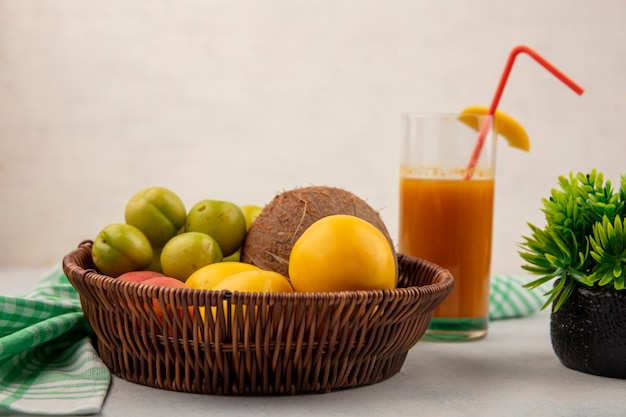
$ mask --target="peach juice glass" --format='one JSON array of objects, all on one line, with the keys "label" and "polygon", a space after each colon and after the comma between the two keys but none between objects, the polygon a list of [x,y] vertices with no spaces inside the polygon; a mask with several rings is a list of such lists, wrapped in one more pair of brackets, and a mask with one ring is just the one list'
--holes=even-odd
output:
[{"label": "peach juice glass", "polygon": [[[469,179],[467,175],[467,166],[475,146],[478,134],[475,130],[459,120],[459,114],[408,114],[403,116],[404,134],[401,164],[399,199],[399,252],[427,260],[449,270],[455,278],[455,286],[451,294],[435,311],[424,340],[459,341],[479,339],[486,336],[488,326],[491,250],[493,215],[496,134],[493,129],[489,130],[479,159]],[[478,118],[476,125],[481,126],[486,122],[493,126],[490,115],[464,114],[464,118]]]}]

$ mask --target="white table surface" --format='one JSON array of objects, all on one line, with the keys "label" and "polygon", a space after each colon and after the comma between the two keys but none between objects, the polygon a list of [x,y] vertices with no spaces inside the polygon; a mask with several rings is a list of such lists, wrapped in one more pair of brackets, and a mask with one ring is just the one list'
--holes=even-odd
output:
[{"label": "white table surface", "polygon": [[[482,341],[463,343],[440,343],[421,341],[411,350],[401,371],[386,381],[376,384],[332,393],[277,397],[237,397],[202,395],[173,392],[137,385],[114,376],[101,415],[106,416],[218,416],[222,417],[246,415],[263,416],[415,416],[498,416],[626,416],[626,381],[590,375],[568,369],[561,364],[552,349],[549,336],[549,313],[544,311],[529,317],[491,322],[489,336]],[[16,268],[0,267],[0,293],[7,295],[18,295],[33,287],[47,270],[39,268]]]}]

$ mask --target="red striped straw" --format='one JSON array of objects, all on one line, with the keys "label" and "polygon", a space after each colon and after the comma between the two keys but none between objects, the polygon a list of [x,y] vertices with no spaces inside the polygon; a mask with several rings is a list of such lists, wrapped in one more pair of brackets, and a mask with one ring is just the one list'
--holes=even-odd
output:
[{"label": "red striped straw", "polygon": [[510,53],[495,93],[492,99],[488,114],[491,116],[488,120],[481,128],[478,139],[467,168],[465,177],[468,181],[472,177],[474,170],[479,158],[488,132],[491,127],[492,120],[497,108],[510,73],[516,58],[520,53],[525,53],[540,64],[580,96],[585,90],[577,84],[539,54],[530,48],[524,45],[517,45]]}]

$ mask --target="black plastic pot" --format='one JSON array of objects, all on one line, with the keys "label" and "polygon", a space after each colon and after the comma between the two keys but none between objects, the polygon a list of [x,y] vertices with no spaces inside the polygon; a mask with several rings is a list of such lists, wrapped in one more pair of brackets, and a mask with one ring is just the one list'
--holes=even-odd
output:
[{"label": "black plastic pot", "polygon": [[619,291],[578,286],[561,308],[551,316],[551,336],[553,348],[557,356],[566,367],[587,373],[602,376],[618,378],[626,378],[626,291]]}]

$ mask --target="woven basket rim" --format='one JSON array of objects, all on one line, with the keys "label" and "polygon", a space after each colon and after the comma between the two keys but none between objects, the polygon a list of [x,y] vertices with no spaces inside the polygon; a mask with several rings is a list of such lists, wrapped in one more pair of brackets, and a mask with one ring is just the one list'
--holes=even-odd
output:
[{"label": "woven basket rim", "polygon": [[[375,299],[380,298],[386,294],[396,296],[415,291],[432,294],[450,291],[454,284],[454,279],[451,273],[437,265],[423,259],[399,253],[397,257],[406,259],[409,261],[421,263],[428,267],[438,269],[443,273],[437,274],[437,281],[432,283],[418,286],[400,287],[391,289],[353,290],[326,292],[303,292],[281,293],[251,292],[186,288],[147,285],[140,282],[123,281],[101,273],[94,269],[85,269],[68,259],[82,250],[90,252],[93,240],[84,240],[74,250],[63,258],[63,268],[83,276],[82,278],[94,283],[98,282],[122,289],[125,285],[129,288],[151,288],[156,293],[162,291],[166,294],[170,292],[185,295],[193,293],[205,297],[217,297],[221,300],[236,300],[243,297],[249,298],[268,297],[275,299],[288,299],[296,301],[313,301],[338,298],[357,299]],[[146,290],[148,295],[153,295],[150,290]]]}]

